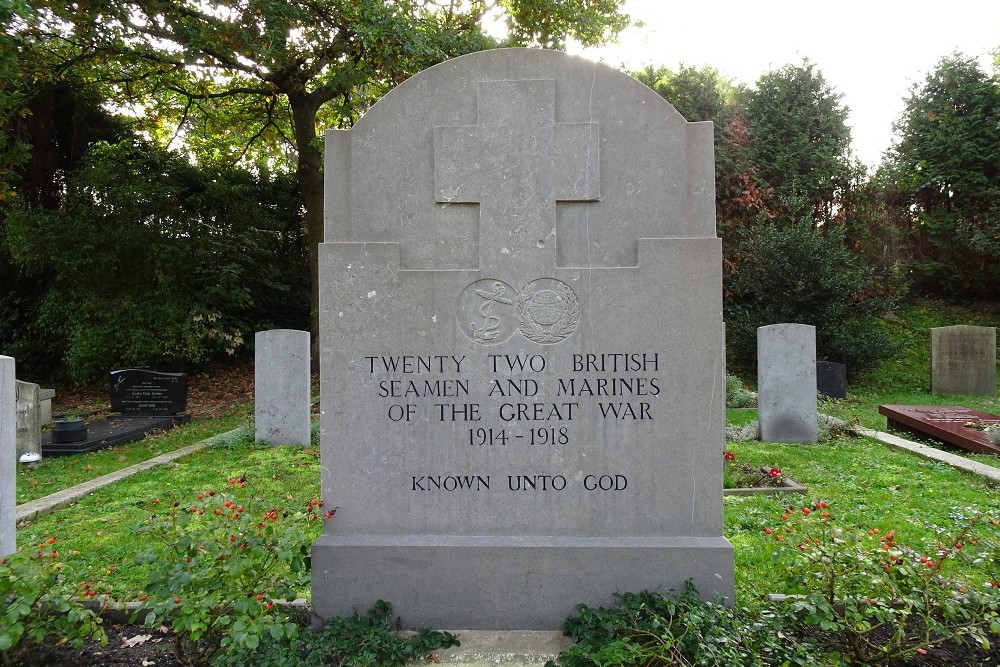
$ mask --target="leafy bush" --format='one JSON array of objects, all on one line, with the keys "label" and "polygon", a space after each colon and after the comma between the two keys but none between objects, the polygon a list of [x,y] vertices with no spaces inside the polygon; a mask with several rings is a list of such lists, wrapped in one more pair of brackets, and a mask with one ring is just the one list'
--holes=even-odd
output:
[{"label": "leafy bush", "polygon": [[894,531],[841,526],[824,502],[800,508],[789,507],[775,528],[765,527],[764,532],[773,537],[774,555],[779,566],[787,568],[787,584],[793,596],[788,603],[792,615],[801,625],[817,631],[831,650],[842,651],[851,663],[880,664],[922,652],[935,645],[957,639],[973,640],[985,648],[989,646],[988,633],[1000,633],[1000,594],[997,587],[997,518],[977,512],[955,511],[952,516],[955,525],[948,528],[934,527],[934,545],[927,550],[896,544]]},{"label": "leafy bush", "polygon": [[393,612],[391,604],[381,600],[364,616],[357,613],[346,617],[340,616],[329,619],[320,633],[303,633],[287,639],[268,638],[254,649],[243,647],[221,656],[216,662],[217,667],[241,667],[248,664],[257,667],[324,667],[328,665],[339,665],[345,667],[396,667],[409,661],[429,657],[435,650],[459,645],[458,639],[452,633],[423,629],[416,633],[404,636],[394,633],[390,622]]},{"label": "leafy bush", "polygon": [[[186,505],[174,500],[165,516],[155,516],[137,530],[151,533],[163,549],[151,548],[136,556],[136,562],[152,565],[144,599],[151,608],[143,620],[146,625],[168,624],[177,634],[173,652],[181,663],[192,667],[207,665],[222,650],[254,650],[265,637],[274,640],[295,638],[301,625],[292,618],[292,612],[278,601],[294,599],[296,590],[307,585],[309,570],[307,525],[319,518],[321,502],[313,499],[304,513],[258,507],[253,498],[235,500],[228,495],[209,490],[198,494]],[[232,479],[229,486],[237,490],[247,487],[245,480]],[[152,504],[162,505],[157,498]]]},{"label": "leafy bush", "polygon": [[58,560],[56,538],[50,537],[29,557],[20,552],[0,562],[0,600],[4,601],[0,618],[0,663],[7,665],[43,664],[53,647],[68,642],[78,650],[86,639],[94,639],[106,645],[107,639],[98,614],[82,605],[82,599],[97,596],[96,586],[86,582],[73,586],[67,582],[63,572],[64,564]]},{"label": "leafy bush", "polygon": [[726,374],[726,405],[730,408],[745,408],[756,407],[757,403],[757,393],[746,387],[742,380],[738,376]]},{"label": "leafy bush", "polygon": [[[558,664],[564,667],[590,667],[594,665],[643,666],[660,665],[724,665],[728,666],[804,665],[814,661],[811,644],[794,637],[789,629],[790,619],[775,613],[752,609],[738,604],[730,608],[720,603],[703,601],[689,583],[679,595],[667,596],[650,592],[620,594],[616,607],[594,609],[580,604],[576,614],[565,622],[564,631],[575,643],[559,655]],[[549,662],[546,667],[555,667],[556,663]]]},{"label": "leafy bush", "polygon": [[756,366],[757,327],[780,323],[801,323],[816,327],[817,358],[846,363],[852,375],[873,365],[889,354],[892,348],[881,317],[891,306],[891,300],[879,292],[871,271],[844,246],[842,233],[836,229],[816,233],[809,224],[783,226],[768,221],[753,228],[748,239],[739,249],[726,277],[725,317],[731,349],[737,361],[748,368]]},{"label": "leafy bush", "polygon": [[[17,337],[44,330],[46,337],[31,341],[57,350],[72,381],[92,381],[114,367],[160,365],[182,368],[236,353],[254,330],[279,327],[307,328],[309,300],[305,237],[302,227],[300,198],[288,179],[259,177],[233,169],[191,165],[186,159],[134,138],[114,144],[95,144],[68,178],[57,208],[22,205],[6,210],[0,240],[21,274],[34,276],[31,308],[21,307],[21,314],[35,319],[10,328],[0,319],[0,346],[25,347]],[[15,305],[16,294],[0,294],[0,302]],[[36,375],[51,373],[52,368],[25,368]],[[35,352],[29,360],[43,361],[45,356]]]}]

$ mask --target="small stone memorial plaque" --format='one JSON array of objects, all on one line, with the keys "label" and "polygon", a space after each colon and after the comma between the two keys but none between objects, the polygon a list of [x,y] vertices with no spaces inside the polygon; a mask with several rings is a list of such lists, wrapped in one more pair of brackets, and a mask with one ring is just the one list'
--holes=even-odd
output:
[{"label": "small stone memorial plaque", "polygon": [[931,329],[931,394],[996,395],[996,329],[992,327],[958,325]]},{"label": "small stone memorial plaque", "polygon": [[660,97],[620,71],[564,54],[534,49],[508,49],[466,55],[420,73],[382,98],[351,130],[327,133],[326,232],[320,252],[320,317],[323,498],[338,510],[312,548],[313,605],[321,617],[367,609],[378,599],[391,600],[404,626],[493,629],[557,629],[578,603],[611,605],[616,592],[681,589],[690,580],[704,597],[734,596],[733,550],[722,534],[722,456],[724,449],[724,352],[721,312],[721,245],[715,230],[712,124],[688,122]]},{"label": "small stone memorial plaque", "polygon": [[40,385],[33,383],[17,381],[15,385],[16,399],[17,456],[19,460],[24,454],[31,453],[41,454],[41,434]]},{"label": "small stone memorial plaque", "polygon": [[110,394],[112,411],[124,415],[147,416],[168,416],[186,411],[187,388],[187,375],[183,373],[165,373],[139,369],[128,369],[110,372]]},{"label": "small stone memorial plaque", "polygon": [[811,325],[783,323],[758,328],[758,409],[761,440],[776,442],[790,442],[809,443],[817,441],[817,394],[815,328]]},{"label": "small stone memorial plaque", "polygon": [[309,446],[310,442],[310,332],[282,329],[257,332],[255,336],[255,440],[269,443],[274,446],[287,445]]},{"label": "small stone memorial plaque", "polygon": [[969,408],[954,406],[925,406],[879,405],[879,413],[887,417],[888,428],[922,436],[927,436],[975,453],[1000,454],[1000,445],[993,442],[984,428],[1000,425],[1000,416]]}]

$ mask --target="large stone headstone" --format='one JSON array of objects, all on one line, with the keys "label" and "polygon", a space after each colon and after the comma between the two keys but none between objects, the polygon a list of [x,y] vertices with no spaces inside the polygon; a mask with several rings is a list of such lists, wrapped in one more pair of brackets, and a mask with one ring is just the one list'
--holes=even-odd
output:
[{"label": "large stone headstone", "polygon": [[275,446],[284,445],[297,445],[308,446],[310,442],[310,334],[306,331],[281,329],[257,332],[255,336],[255,440],[270,443]]},{"label": "large stone headstone", "polygon": [[610,605],[616,591],[681,589],[690,579],[704,596],[733,596],[733,550],[722,536],[722,467],[724,410],[721,248],[714,222],[713,129],[711,123],[688,123],[655,93],[620,72],[563,53],[516,49],[471,54],[428,69],[391,91],[350,130],[327,133],[326,237],[320,251],[320,315],[323,497],[337,511],[312,549],[313,606],[321,616],[366,609],[379,598],[391,601],[406,626],[496,629],[557,629],[578,603]]},{"label": "large stone headstone", "polygon": [[16,410],[15,387],[15,359],[5,356],[0,356],[0,557],[5,557],[16,550],[16,454]]},{"label": "large stone headstone", "polygon": [[992,327],[958,325],[931,329],[931,384],[932,394],[996,395],[996,329]]},{"label": "large stone headstone", "polygon": [[187,387],[187,375],[183,373],[169,373],[140,369],[125,369],[110,372],[110,399],[112,411],[131,416],[170,416],[186,411]]},{"label": "large stone headstone", "polygon": [[16,381],[15,389],[16,401],[16,425],[17,455],[18,459],[25,454],[30,453],[41,455],[41,409],[40,388],[38,384],[20,381]]},{"label": "large stone headstone", "polygon": [[817,391],[815,326],[785,323],[761,327],[757,329],[758,373],[758,417],[761,440],[775,442],[817,442]]}]

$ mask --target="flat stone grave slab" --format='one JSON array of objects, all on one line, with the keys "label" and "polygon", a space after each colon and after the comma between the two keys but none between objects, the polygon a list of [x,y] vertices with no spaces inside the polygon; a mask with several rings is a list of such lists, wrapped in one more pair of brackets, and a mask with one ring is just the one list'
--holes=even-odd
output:
[{"label": "flat stone grave slab", "polygon": [[1000,416],[974,409],[956,406],[925,406],[879,405],[879,413],[886,416],[889,428],[923,436],[929,436],[944,442],[975,453],[1000,454],[1000,446],[992,442],[982,428],[1000,424]]},{"label": "flat stone grave slab", "polygon": [[97,450],[114,445],[123,444],[141,439],[157,430],[169,430],[190,420],[190,416],[186,414],[169,416],[114,416],[87,425],[87,439],[70,443],[53,443],[51,433],[44,434],[41,439],[43,457],[83,453]]}]

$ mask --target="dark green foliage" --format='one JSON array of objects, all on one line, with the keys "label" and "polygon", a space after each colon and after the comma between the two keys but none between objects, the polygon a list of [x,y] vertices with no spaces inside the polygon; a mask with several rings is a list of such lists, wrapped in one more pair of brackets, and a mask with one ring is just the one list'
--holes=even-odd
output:
[{"label": "dark green foliage", "polygon": [[690,584],[681,594],[672,597],[650,592],[621,594],[616,607],[594,609],[580,604],[577,614],[566,621],[563,631],[576,642],[560,655],[558,663],[564,667],[590,667],[594,665],[616,665],[624,667],[708,665],[722,667],[781,665],[804,665],[814,661],[811,647],[791,636],[791,621],[771,613],[761,613],[741,605],[729,608],[721,604],[701,600]]},{"label": "dark green foliage", "polygon": [[747,97],[746,108],[750,134],[749,150],[755,182],[767,192],[768,207],[771,216],[777,215],[792,220],[811,219],[815,224],[833,219],[837,199],[850,184],[852,172],[849,156],[850,130],[846,123],[848,111],[841,103],[841,95],[835,92],[811,62],[805,60],[800,66],[789,65],[763,74]]},{"label": "dark green foliage", "polygon": [[[33,331],[46,331],[50,346],[61,352],[69,378],[79,383],[95,379],[114,367],[156,365],[183,368],[237,352],[254,330],[279,326],[307,327],[308,295],[300,200],[287,178],[256,178],[245,172],[208,166],[198,169],[184,159],[137,139],[114,144],[94,144],[78,169],[68,175],[65,193],[56,209],[25,206],[8,210],[4,226],[7,247],[16,265],[26,274],[48,276],[48,289],[33,305],[35,318],[6,331],[3,347],[40,343],[23,339]],[[43,374],[54,369],[30,369]]]},{"label": "dark green foliage", "polygon": [[904,113],[897,126],[898,136],[889,158],[888,168],[898,190],[898,207],[905,215],[904,227],[912,239],[918,286],[925,292],[952,297],[994,298],[1000,286],[1000,121],[1000,78],[983,73],[976,60],[955,54],[942,60],[906,100]]},{"label": "dark green foliage", "polygon": [[340,616],[329,619],[320,633],[302,632],[292,639],[273,640],[266,635],[255,650],[231,651],[217,658],[214,664],[220,667],[251,665],[258,667],[323,667],[329,665],[341,665],[345,667],[397,667],[409,661],[421,660],[436,650],[460,645],[458,639],[450,633],[425,629],[409,636],[399,636],[392,631],[392,605],[380,599],[365,617],[357,613],[348,617]]},{"label": "dark green foliage", "polygon": [[846,248],[841,230],[834,229],[818,233],[805,223],[783,227],[772,223],[763,223],[750,230],[749,238],[736,252],[736,263],[727,270],[724,309],[730,351],[740,365],[753,369],[756,363],[757,327],[780,323],[798,323],[816,326],[817,359],[846,363],[850,374],[855,374],[879,362],[892,350],[881,317],[891,306],[891,300],[879,292],[871,270]]}]

